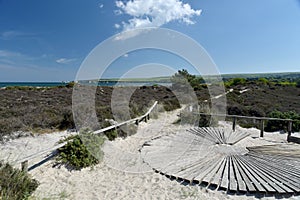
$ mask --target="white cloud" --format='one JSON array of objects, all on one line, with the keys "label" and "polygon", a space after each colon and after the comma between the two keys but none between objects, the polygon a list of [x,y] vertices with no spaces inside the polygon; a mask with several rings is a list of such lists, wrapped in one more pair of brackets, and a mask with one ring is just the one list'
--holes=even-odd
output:
[{"label": "white cloud", "polygon": [[132,18],[127,21],[129,22],[122,22],[123,28],[124,31],[131,30],[137,28],[155,27],[159,27],[172,21],[179,21],[188,24],[194,24],[192,17],[201,15],[201,10],[196,10],[192,9],[190,5],[186,3],[184,3],[180,0],[131,0],[126,2],[120,1],[116,1],[116,6],[122,11],[120,12],[130,15]]},{"label": "white cloud", "polygon": [[104,6],[104,4],[99,4],[99,8],[103,8]]},{"label": "white cloud", "polygon": [[0,39],[8,40],[20,37],[31,37],[36,35],[32,33],[21,32],[23,31],[8,30],[10,31],[5,31],[1,33],[0,34]]},{"label": "white cloud", "polygon": [[114,26],[117,30],[118,29],[121,27],[119,24],[115,24]]},{"label": "white cloud", "polygon": [[72,62],[76,60],[77,59],[71,58],[73,59],[61,58],[59,59],[57,59],[56,62],[60,64],[67,64]]},{"label": "white cloud", "polygon": [[6,50],[0,50],[0,57],[17,57],[23,55],[17,52],[14,52]]}]

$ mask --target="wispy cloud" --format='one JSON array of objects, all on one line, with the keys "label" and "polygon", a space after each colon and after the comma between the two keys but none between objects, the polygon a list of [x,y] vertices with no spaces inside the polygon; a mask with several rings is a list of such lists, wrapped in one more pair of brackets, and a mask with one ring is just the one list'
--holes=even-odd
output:
[{"label": "wispy cloud", "polygon": [[1,32],[0,35],[0,39],[8,40],[23,37],[21,38],[26,37],[31,37],[36,35],[32,33],[30,33],[19,31],[13,30],[9,30],[7,31]]},{"label": "wispy cloud", "polygon": [[6,57],[4,58],[10,57],[14,57],[23,55],[21,53],[5,50],[0,50],[0,57]]},{"label": "wispy cloud", "polygon": [[[62,67],[55,63],[55,55],[48,54],[32,55],[24,54],[21,52],[12,51],[5,49],[0,49],[0,81],[42,81],[65,80],[67,76],[69,76],[67,79],[71,80],[74,74],[70,75],[73,71],[68,68]],[[71,59],[61,58],[57,61],[63,64],[69,63],[78,59],[73,58]],[[65,73],[69,71],[71,73]]]},{"label": "wispy cloud", "polygon": [[177,21],[182,22],[189,25],[196,23],[191,19],[195,16],[199,16],[201,14],[201,10],[196,10],[192,9],[188,3],[184,3],[180,0],[133,0],[125,2],[121,1],[116,1],[116,6],[119,10],[114,11],[120,14],[126,14],[133,17],[126,22],[122,21],[122,26],[124,31],[140,28],[155,27],[159,27],[163,25],[173,21]]},{"label": "wispy cloud", "polygon": [[36,69],[40,68],[32,61],[36,62],[37,58],[27,55],[23,54],[19,52],[12,51],[0,49],[0,63],[1,69]]},{"label": "wispy cloud", "polygon": [[73,58],[67,59],[69,58],[60,58],[56,60],[57,63],[62,64],[68,64],[77,60],[78,59]]},{"label": "wispy cloud", "polygon": [[99,4],[99,8],[102,9],[104,6],[104,4]]}]

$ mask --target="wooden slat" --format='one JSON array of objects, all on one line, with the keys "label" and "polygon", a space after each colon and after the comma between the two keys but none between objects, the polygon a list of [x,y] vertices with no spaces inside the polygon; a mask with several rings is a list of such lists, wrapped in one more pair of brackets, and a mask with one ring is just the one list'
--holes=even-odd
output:
[{"label": "wooden slat", "polygon": [[238,170],[241,175],[242,178],[246,186],[248,191],[253,192],[257,191],[256,190],[256,189],[253,184],[252,181],[251,182],[249,178],[246,174],[240,164],[235,156],[231,157],[234,159],[237,165],[237,168],[240,170]]},{"label": "wooden slat", "polygon": [[[248,136],[247,133],[232,132],[224,129],[206,127],[204,128],[194,128],[187,130],[188,134],[174,134],[172,139],[175,143],[169,143],[170,147],[167,151],[159,152],[159,146],[154,150],[155,154],[151,154],[151,160],[145,159],[150,164],[160,165],[160,162],[167,160],[179,153],[179,157],[168,164],[169,165],[160,171],[170,176],[175,176],[185,180],[201,182],[207,183],[207,186],[215,186],[212,188],[219,188],[231,191],[252,192],[275,193],[283,194],[288,193],[300,192],[300,147],[288,144],[282,144],[251,147],[246,148],[242,146],[235,146],[236,142]],[[182,153],[183,146],[187,145],[191,145]],[[146,147],[148,153],[149,148]]]},{"label": "wooden slat", "polygon": [[245,182],[244,181],[242,178],[240,170],[238,165],[234,157],[231,157],[231,158],[233,165],[236,177],[238,187],[238,191],[246,192],[247,191]]},{"label": "wooden slat", "polygon": [[237,180],[236,176],[234,172],[234,168],[231,156],[228,157],[229,167],[229,189],[232,191],[237,191]]},{"label": "wooden slat", "polygon": [[[257,171],[264,181],[264,187],[270,192],[275,192],[275,191],[279,193],[292,192],[291,190],[287,188],[278,181],[279,178],[279,180],[281,179],[277,176],[281,174],[277,174],[273,172],[271,173],[270,174],[270,170],[266,170],[265,168],[253,161],[249,163],[248,164],[252,166],[253,169],[257,170]],[[273,189],[268,188],[266,185],[267,184],[273,188]]]},{"label": "wooden slat", "polygon": [[[245,159],[245,156],[240,156],[240,159],[244,161],[244,163],[247,167],[249,171],[259,182],[268,192],[276,192],[276,191],[281,193],[284,192],[281,188],[277,188],[275,184],[272,184],[272,181],[269,179],[268,179],[267,175],[263,173],[260,169],[253,166],[251,161]],[[274,185],[274,188],[273,189],[270,185],[271,183],[273,187]]]}]

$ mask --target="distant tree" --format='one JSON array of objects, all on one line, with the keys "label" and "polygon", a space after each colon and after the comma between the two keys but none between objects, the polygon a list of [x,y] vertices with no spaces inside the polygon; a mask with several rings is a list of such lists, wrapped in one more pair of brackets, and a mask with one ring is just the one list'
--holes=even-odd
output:
[{"label": "distant tree", "polygon": [[260,78],[259,77],[258,82],[264,84],[265,85],[269,83],[269,80],[265,78]]},{"label": "distant tree", "polygon": [[233,81],[233,85],[242,85],[246,83],[246,79],[244,78],[234,78]]},{"label": "distant tree", "polygon": [[195,75],[189,74],[187,70],[185,69],[181,69],[183,70],[178,70],[178,72],[174,74],[171,78],[171,83],[172,81],[173,86],[177,86],[189,84],[194,88],[199,87],[200,84],[204,83],[204,79]]},{"label": "distant tree", "polygon": [[230,81],[225,82],[225,86],[228,87],[233,86],[244,85],[246,83],[246,79],[244,78],[234,78],[232,79],[228,80]]}]

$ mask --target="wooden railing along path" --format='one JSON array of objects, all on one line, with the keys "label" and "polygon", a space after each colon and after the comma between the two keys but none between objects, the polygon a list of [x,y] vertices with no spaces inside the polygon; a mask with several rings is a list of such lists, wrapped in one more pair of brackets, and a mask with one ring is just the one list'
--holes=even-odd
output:
[{"label": "wooden railing along path", "polygon": [[[157,105],[158,103],[156,100],[154,103],[148,111],[143,115],[130,120],[126,121],[116,124],[110,126],[93,132],[93,134],[97,134],[114,129],[116,129],[124,125],[133,124],[134,122],[137,126],[139,123],[139,122],[143,121],[147,122],[150,118],[150,114],[154,109]],[[59,144],[51,148],[46,149],[16,161],[15,160],[15,164],[21,164],[21,169],[24,171],[28,171],[28,161],[33,159],[37,157],[45,154],[51,152],[53,152],[58,149],[62,147],[68,143],[66,142]]]},{"label": "wooden railing along path", "polygon": [[232,130],[235,131],[236,126],[236,122],[238,118],[245,119],[252,119],[260,121],[260,137],[263,137],[264,135],[265,121],[271,120],[276,121],[286,121],[288,124],[287,129],[288,127],[287,141],[289,142],[291,137],[292,129],[292,125],[294,121],[295,120],[289,119],[272,118],[264,117],[244,116],[234,115],[221,114],[205,113],[194,113],[194,114],[202,116],[212,116],[227,117],[232,118]]}]

